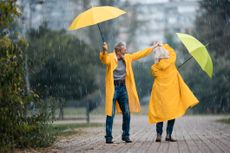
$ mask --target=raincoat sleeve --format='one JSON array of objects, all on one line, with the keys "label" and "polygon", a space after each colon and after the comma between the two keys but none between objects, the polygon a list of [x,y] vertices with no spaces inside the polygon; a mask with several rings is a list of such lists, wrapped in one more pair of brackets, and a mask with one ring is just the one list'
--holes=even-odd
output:
[{"label": "raincoat sleeve", "polygon": [[153,49],[154,48],[150,47],[148,48],[147,48],[143,50],[138,51],[132,54],[130,54],[132,60],[137,60],[146,56],[150,54],[153,50]]},{"label": "raincoat sleeve", "polygon": [[102,63],[108,65],[110,61],[109,59],[109,55],[108,52],[102,53],[104,52],[100,52],[100,59]]},{"label": "raincoat sleeve", "polygon": [[175,64],[176,60],[176,54],[174,50],[167,44],[166,43],[163,47],[169,52],[169,58],[167,59],[163,59],[159,61],[159,62],[155,64],[155,67],[161,70],[163,70],[167,68],[172,64]]}]

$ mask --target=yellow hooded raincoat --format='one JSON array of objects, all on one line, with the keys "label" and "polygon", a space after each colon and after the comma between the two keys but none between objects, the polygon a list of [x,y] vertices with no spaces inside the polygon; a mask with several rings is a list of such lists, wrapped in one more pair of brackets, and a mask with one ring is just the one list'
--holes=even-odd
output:
[{"label": "yellow hooded raincoat", "polygon": [[[130,112],[140,112],[141,110],[138,96],[135,83],[134,76],[132,68],[132,62],[146,56],[152,52],[153,48],[150,47],[140,51],[130,54],[125,54],[124,59],[126,66],[126,76],[125,80],[128,97],[129,102],[129,106]],[[114,83],[113,72],[116,68],[118,64],[117,58],[115,52],[109,53],[105,53],[104,55],[101,51],[100,55],[100,59],[104,65],[105,63],[106,65],[106,78],[105,76],[106,86],[105,105],[105,111],[106,115],[111,116],[112,116],[112,107],[114,92]],[[116,104],[116,108],[117,112],[122,112],[117,101]]]},{"label": "yellow hooded raincoat", "polygon": [[199,102],[197,98],[195,97],[186,84],[183,80],[177,69],[175,64],[176,60],[176,53],[169,45],[165,44],[163,46],[169,53],[169,58],[160,60],[158,63],[152,65],[151,69],[152,71],[152,75],[155,77],[150,99],[149,103],[148,118],[149,123],[155,123],[164,121],[172,119],[174,119],[183,115],[189,107],[193,107],[195,105]]}]

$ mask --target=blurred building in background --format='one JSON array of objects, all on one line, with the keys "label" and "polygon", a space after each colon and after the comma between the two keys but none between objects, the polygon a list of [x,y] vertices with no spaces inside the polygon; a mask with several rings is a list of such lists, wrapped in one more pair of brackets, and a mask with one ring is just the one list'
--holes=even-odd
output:
[{"label": "blurred building in background", "polygon": [[26,28],[38,28],[43,22],[47,22],[49,28],[56,30],[65,29],[66,29],[73,18],[78,13],[80,13],[81,7],[80,3],[81,1],[63,0],[17,0],[17,4],[19,5],[21,9],[23,14],[22,15],[23,23],[26,24]]},{"label": "blurred building in background", "polygon": [[[126,15],[117,19],[119,23],[120,22],[126,22],[126,24],[119,24],[119,31],[118,38],[110,38],[123,41],[127,41],[129,46],[131,50],[135,50],[143,48],[148,46],[154,41],[167,41],[166,37],[171,35],[174,36],[176,32],[181,32],[190,33],[193,27],[196,14],[199,5],[198,2],[200,0],[147,0],[143,1],[135,0],[119,0],[119,5],[118,2],[113,3],[118,7],[127,11]],[[66,31],[73,18],[77,15],[84,9],[86,1],[80,0],[75,1],[71,0],[18,0],[18,4],[23,8],[23,17],[24,29],[34,28],[38,28],[43,22],[47,22],[49,28],[56,30],[65,29]],[[87,41],[87,36],[81,35],[82,39]],[[94,0],[92,5],[97,5],[98,1]],[[87,0],[88,6],[90,6],[91,1]],[[135,18],[135,22],[132,22],[133,18]],[[83,31],[78,31],[79,34]],[[124,4],[128,6],[122,5]]]},{"label": "blurred building in background", "polygon": [[[130,3],[134,6],[136,11],[137,19],[141,23],[137,29],[136,35],[135,39],[137,39],[139,49],[150,45],[154,41],[167,41],[166,37],[169,35],[175,36],[175,33],[178,32],[191,33],[194,23],[196,17],[196,13],[199,6],[199,0],[147,0],[143,1],[135,0],[131,0]],[[122,37],[126,37],[124,33]],[[125,27],[128,28],[130,27]]]}]

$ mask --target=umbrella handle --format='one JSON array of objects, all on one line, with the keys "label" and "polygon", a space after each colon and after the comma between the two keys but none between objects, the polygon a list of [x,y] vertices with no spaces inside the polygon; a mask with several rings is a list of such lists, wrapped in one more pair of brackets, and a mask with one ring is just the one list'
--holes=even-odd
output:
[{"label": "umbrella handle", "polygon": [[99,23],[97,25],[100,32],[101,37],[102,41],[103,44],[105,42],[105,40],[102,33]]},{"label": "umbrella handle", "polygon": [[178,70],[179,69],[187,62],[193,57],[191,55],[188,59],[178,66]]}]

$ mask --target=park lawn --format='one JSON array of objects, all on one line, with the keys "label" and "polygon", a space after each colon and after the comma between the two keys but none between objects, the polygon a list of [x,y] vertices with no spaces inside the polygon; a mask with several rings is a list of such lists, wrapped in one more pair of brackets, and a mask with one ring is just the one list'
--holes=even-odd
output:
[{"label": "park lawn", "polygon": [[[86,113],[86,109],[83,107],[77,108],[71,107],[68,107],[64,108],[64,116],[77,116],[75,117],[80,116],[84,116]],[[100,106],[98,107],[91,112],[90,111],[90,115],[103,115],[105,114],[105,110],[104,106]],[[135,113],[135,114],[139,115],[137,114],[142,115],[147,115],[148,110],[148,106],[147,105],[143,105],[142,107],[141,105],[141,111],[142,109],[141,113]],[[56,116],[58,117],[59,111],[57,108],[56,112]]]},{"label": "park lawn", "polygon": [[103,124],[99,123],[69,123],[67,124],[52,124],[50,127],[51,132],[55,135],[58,136],[69,136],[75,134],[79,134],[83,131],[80,129],[85,128],[96,127],[100,127],[104,126]]},{"label": "park lawn", "polygon": [[228,118],[226,118],[218,120],[219,121],[223,123],[225,123],[230,124],[230,117]]},{"label": "park lawn", "polygon": [[[86,109],[83,107],[78,108],[70,107],[65,107],[64,110],[64,116],[78,116],[85,115],[86,113]],[[90,114],[97,115],[103,115],[104,113],[104,107],[98,107],[91,112],[90,113]],[[59,109],[58,109],[54,112],[56,112],[56,116],[58,116],[59,112]]]}]

